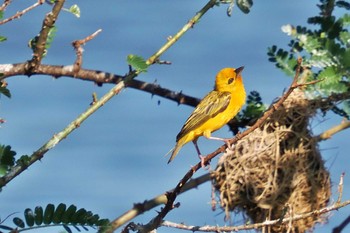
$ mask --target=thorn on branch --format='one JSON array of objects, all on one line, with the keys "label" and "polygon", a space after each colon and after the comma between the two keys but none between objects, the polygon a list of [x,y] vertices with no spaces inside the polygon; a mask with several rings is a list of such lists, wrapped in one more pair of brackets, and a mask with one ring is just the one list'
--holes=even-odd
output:
[{"label": "thorn on branch", "polygon": [[171,65],[173,63],[171,61],[161,60],[157,60],[156,63],[159,64],[167,65]]},{"label": "thorn on branch", "polygon": [[92,95],[92,103],[91,101],[90,106],[95,104],[98,100],[96,92],[93,92]]}]

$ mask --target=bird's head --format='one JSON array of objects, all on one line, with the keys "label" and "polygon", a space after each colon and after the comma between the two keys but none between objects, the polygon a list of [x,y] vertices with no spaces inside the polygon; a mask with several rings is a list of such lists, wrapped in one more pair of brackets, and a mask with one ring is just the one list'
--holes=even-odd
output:
[{"label": "bird's head", "polygon": [[216,77],[215,85],[214,90],[222,92],[231,92],[235,91],[239,88],[244,88],[243,85],[242,78],[241,74],[244,68],[244,66],[237,68],[225,68],[219,71]]}]

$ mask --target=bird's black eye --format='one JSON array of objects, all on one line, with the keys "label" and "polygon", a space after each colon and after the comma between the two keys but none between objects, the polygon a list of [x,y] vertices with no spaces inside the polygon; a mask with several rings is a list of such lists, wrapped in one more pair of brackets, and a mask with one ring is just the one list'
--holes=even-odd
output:
[{"label": "bird's black eye", "polygon": [[231,84],[234,80],[234,78],[229,78],[228,80],[228,84]]}]

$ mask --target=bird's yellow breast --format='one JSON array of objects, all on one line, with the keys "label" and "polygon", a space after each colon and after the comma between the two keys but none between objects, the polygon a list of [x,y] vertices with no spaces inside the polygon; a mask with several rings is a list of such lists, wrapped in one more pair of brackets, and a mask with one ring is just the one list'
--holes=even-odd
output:
[{"label": "bird's yellow breast", "polygon": [[229,104],[225,110],[218,114],[216,116],[209,119],[197,128],[189,132],[184,138],[185,143],[192,141],[196,139],[201,136],[210,137],[212,132],[213,132],[221,128],[226,124],[238,113],[245,102],[245,95],[241,95],[241,93],[239,96],[232,93],[231,95],[231,99]]}]

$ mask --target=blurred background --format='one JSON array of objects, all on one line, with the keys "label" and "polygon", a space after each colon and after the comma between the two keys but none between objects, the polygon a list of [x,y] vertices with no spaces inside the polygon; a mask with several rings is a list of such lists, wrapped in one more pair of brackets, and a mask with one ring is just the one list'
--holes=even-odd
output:
[{"label": "blurred background", "polygon": [[[193,108],[133,89],[126,89],[104,106],[42,159],[3,188],[0,197],[0,219],[18,211],[22,218],[24,209],[42,205],[64,203],[77,205],[112,220],[131,208],[135,203],[150,199],[174,187],[182,177],[198,160],[194,147],[189,142],[171,164],[167,164],[168,158],[164,156],[175,144],[175,138]],[[245,15],[235,6],[231,17],[226,14],[227,5],[213,8],[187,33],[162,56],[161,60],[171,61],[171,65],[154,65],[137,78],[149,82],[155,82],[164,87],[200,98],[212,89],[216,72],[225,67],[238,67],[244,65],[243,77],[247,92],[255,90],[261,93],[264,103],[269,104],[281,95],[291,82],[289,78],[268,61],[267,48],[273,45],[286,48],[290,38],[280,30],[284,24],[305,25],[307,18],[318,14],[317,1],[266,1],[255,1],[250,13]],[[115,1],[109,0],[101,1],[86,0],[82,1],[66,1],[67,9],[73,4],[78,4],[81,10],[81,17],[77,18],[68,12],[61,12],[57,24],[56,36],[43,63],[55,65],[71,65],[75,59],[75,52],[70,44],[75,40],[84,38],[99,29],[103,30],[98,36],[84,46],[83,67],[122,75],[128,72],[127,55],[134,54],[147,58],[159,49],[166,41],[168,36],[174,35],[189,19],[205,5],[208,1]],[[65,77],[57,79],[46,76],[19,76],[6,79],[13,98],[0,97],[0,117],[5,119],[6,123],[1,125],[0,140],[2,144],[11,145],[18,155],[30,154],[41,146],[56,133],[61,130],[89,106],[93,91],[100,97],[114,86],[109,84],[99,87],[93,83]],[[19,18],[0,27],[0,33],[9,39],[0,45],[1,53],[0,64],[23,62],[31,58],[32,52],[27,45],[29,40],[39,33],[45,14],[50,11],[52,6],[45,4]],[[223,225],[225,215],[221,210],[211,211],[211,185],[207,183],[178,197],[181,207],[171,212],[165,220],[195,225]],[[346,169],[349,153],[348,147],[349,131],[343,131],[331,139],[320,144],[322,155],[331,174],[333,198],[337,198],[337,186],[341,173]],[[329,232],[349,215],[350,209],[346,207],[330,214],[329,224],[317,225],[315,232]],[[318,134],[341,121],[341,117],[329,115],[325,117],[318,115],[313,119],[311,126],[314,133]],[[5,13],[6,18],[36,2],[32,1],[13,1]],[[199,144],[203,153],[208,154],[220,146],[219,142],[200,139]],[[135,222],[146,223],[157,213],[158,207],[137,218]],[[343,200],[350,199],[349,178],[345,176]],[[222,137],[232,137],[226,126],[213,135]],[[239,216],[233,218],[231,223],[244,224]],[[171,232],[166,228],[159,228],[157,232]],[[209,172],[201,170],[194,177]],[[52,232],[51,228],[39,232]]]}]

